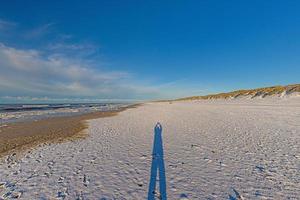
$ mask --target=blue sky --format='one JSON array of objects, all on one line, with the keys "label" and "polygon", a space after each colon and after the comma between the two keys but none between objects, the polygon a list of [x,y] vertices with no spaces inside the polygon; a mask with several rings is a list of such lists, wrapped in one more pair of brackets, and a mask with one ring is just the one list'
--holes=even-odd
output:
[{"label": "blue sky", "polygon": [[283,84],[299,83],[300,64],[300,1],[252,1],[227,0],[179,1],[27,1],[11,1],[0,2],[0,102],[29,101],[83,101],[152,99],[173,98],[227,91],[244,88],[252,88]]}]

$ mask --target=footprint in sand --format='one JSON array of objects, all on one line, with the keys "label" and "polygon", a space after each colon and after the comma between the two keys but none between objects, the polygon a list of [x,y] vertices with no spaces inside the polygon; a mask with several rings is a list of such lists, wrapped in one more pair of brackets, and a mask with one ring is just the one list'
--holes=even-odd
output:
[{"label": "footprint in sand", "polygon": [[97,158],[96,156],[93,156],[90,161],[91,164],[94,164]]},{"label": "footprint in sand", "polygon": [[180,196],[180,200],[189,200],[188,196],[185,194],[181,194]]},{"label": "footprint in sand", "polygon": [[4,188],[6,184],[6,182],[0,182],[0,188]]},{"label": "footprint in sand", "polygon": [[0,198],[1,199],[15,199],[20,198],[23,192],[21,191],[17,191],[16,188],[16,183],[2,182],[0,182],[0,189],[2,188],[5,192]]},{"label": "footprint in sand", "polygon": [[12,173],[14,175],[19,175],[17,174],[21,173],[22,170],[20,169],[17,170]]},{"label": "footprint in sand", "polygon": [[177,165],[171,164],[169,164],[169,166],[172,170],[173,169],[177,168]]},{"label": "footprint in sand", "polygon": [[14,191],[10,191],[8,192],[3,195],[2,196],[3,199],[17,199],[21,197],[22,193],[23,192]]},{"label": "footprint in sand", "polygon": [[136,184],[140,187],[143,187],[143,182],[139,182]]},{"label": "footprint in sand", "polygon": [[55,163],[54,161],[49,161],[47,164],[48,168],[51,169],[52,169]]},{"label": "footprint in sand", "polygon": [[45,176],[48,178],[50,177],[51,173],[52,172],[45,172],[44,175]]},{"label": "footprint in sand", "polygon": [[200,149],[200,145],[196,144],[191,144],[191,148],[194,149]]},{"label": "footprint in sand", "polygon": [[57,182],[59,183],[63,183],[64,181],[64,177],[60,177]]},{"label": "footprint in sand", "polygon": [[77,192],[76,193],[76,198],[74,199],[79,200],[83,200],[84,199],[82,191],[79,192],[81,193]]},{"label": "footprint in sand", "polygon": [[9,169],[12,165],[13,166],[17,164],[17,162],[16,153],[14,153],[10,155],[6,158],[5,162],[8,164]]},{"label": "footprint in sand", "polygon": [[61,199],[65,199],[67,196],[68,195],[67,192],[63,191],[59,191],[57,194],[57,198]]},{"label": "footprint in sand", "polygon": [[140,156],[140,159],[143,160],[147,158],[147,155],[144,154]]},{"label": "footprint in sand", "polygon": [[80,165],[78,166],[77,166],[74,172],[74,173],[79,174],[80,174],[83,168],[84,167]]},{"label": "footprint in sand", "polygon": [[89,183],[89,178],[84,174],[83,182],[84,186],[86,186],[87,187]]},{"label": "footprint in sand", "polygon": [[233,188],[232,189],[234,193],[233,197],[232,195],[229,195],[229,200],[244,200],[243,196],[241,195],[240,194],[238,191]]},{"label": "footprint in sand", "polygon": [[175,187],[171,187],[171,191],[176,192],[177,190],[177,188]]}]

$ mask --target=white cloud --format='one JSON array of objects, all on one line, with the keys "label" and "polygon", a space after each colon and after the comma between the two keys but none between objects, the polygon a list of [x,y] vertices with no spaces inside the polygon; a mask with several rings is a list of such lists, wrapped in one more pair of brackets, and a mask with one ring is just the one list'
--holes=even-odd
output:
[{"label": "white cloud", "polygon": [[24,37],[29,39],[33,38],[37,38],[45,35],[48,34],[55,24],[56,23],[48,23],[41,25],[30,30],[24,33]]},{"label": "white cloud", "polygon": [[61,54],[66,55],[66,54],[73,55],[73,57],[84,57],[88,56],[95,55],[98,53],[99,53],[99,48],[98,46],[91,43],[86,42],[76,43],[72,43],[64,41],[60,41],[58,42],[52,42],[48,45],[46,46],[45,50],[51,52],[55,53],[57,55]]},{"label": "white cloud", "polygon": [[16,24],[16,23],[2,19],[0,19],[0,31],[8,30],[9,29],[17,25]]},{"label": "white cloud", "polygon": [[113,71],[104,71],[99,70],[99,66],[89,66],[90,62],[83,59],[77,59],[64,55],[46,55],[41,51],[30,49],[16,49],[0,43],[0,96],[29,96],[40,97],[46,96],[60,98],[76,97],[81,98],[87,97],[100,98],[132,98],[141,97],[144,95],[155,95],[156,91],[142,86],[137,87],[130,83],[129,74],[125,72]]},{"label": "white cloud", "polygon": [[[31,46],[35,44],[36,49],[23,49],[6,45],[0,42],[0,102],[19,101],[79,101],[96,101],[112,99],[146,99],[173,98],[185,96],[192,94],[198,94],[198,90],[187,87],[178,88],[179,83],[184,85],[186,81],[179,81],[157,84],[155,79],[150,83],[140,77],[121,71],[103,70],[99,56],[99,46],[87,41],[74,43],[72,35],[59,33],[59,31],[55,30],[54,23],[45,24],[30,30],[14,30],[16,23],[0,19],[0,31],[13,30],[7,34],[1,34],[14,39],[16,38],[17,44],[23,41],[20,46],[28,46],[30,41]],[[34,42],[43,38],[42,44]],[[54,32],[58,33],[56,37],[52,37]]]},{"label": "white cloud", "polygon": [[75,44],[71,43],[73,44],[63,43],[53,43],[51,44],[50,44],[48,48],[51,50],[82,50],[97,49],[97,45],[96,47],[95,45],[86,43],[87,44]]}]

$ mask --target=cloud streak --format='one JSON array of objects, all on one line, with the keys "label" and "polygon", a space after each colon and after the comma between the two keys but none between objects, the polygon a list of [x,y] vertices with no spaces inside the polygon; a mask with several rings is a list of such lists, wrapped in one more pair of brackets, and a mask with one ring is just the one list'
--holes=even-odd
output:
[{"label": "cloud streak", "polygon": [[[60,33],[55,37],[49,37],[55,29],[55,23],[48,23],[29,30],[24,29],[16,30],[17,23],[0,19],[0,30],[3,33],[9,30],[13,33],[7,36],[15,38],[13,40],[21,39],[24,43],[21,48],[16,45],[12,46],[2,43],[3,38],[0,36],[0,102],[22,102],[39,101],[43,102],[48,101],[52,102],[56,101],[93,102],[104,100],[138,100],[166,98],[172,98],[186,95],[189,91],[183,89],[179,94],[176,82],[157,84],[147,83],[143,78],[123,71],[103,70],[102,61],[99,56],[100,47],[88,41],[82,42],[72,42],[73,36]],[[32,48],[32,44],[43,37],[43,43]],[[27,45],[29,41],[31,45]]]},{"label": "cloud streak", "polygon": [[34,28],[33,29],[28,31],[25,34],[24,32],[24,37],[29,39],[41,37],[49,33],[52,28],[54,27],[55,23],[46,23],[48,24],[44,24]]},{"label": "cloud streak", "polygon": [[130,76],[127,72],[113,71],[109,71],[99,70],[100,66],[95,66],[89,62],[83,59],[74,59],[66,55],[58,54],[46,54],[42,51],[31,49],[19,49],[7,46],[0,43],[0,93],[9,96],[25,96],[44,97],[67,98],[71,97],[82,98],[101,98],[105,99],[120,98],[135,98],[140,97],[146,94],[151,95],[155,95],[156,91],[150,88],[139,86],[139,88],[130,83]]},{"label": "cloud streak", "polygon": [[2,19],[0,19],[0,31],[4,31],[12,28],[16,26],[16,23]]}]

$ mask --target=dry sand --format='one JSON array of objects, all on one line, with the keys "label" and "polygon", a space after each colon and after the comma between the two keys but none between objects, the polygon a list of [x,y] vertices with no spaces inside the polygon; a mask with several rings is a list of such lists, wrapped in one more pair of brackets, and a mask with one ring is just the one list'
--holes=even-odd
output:
[{"label": "dry sand", "polygon": [[83,140],[70,141],[63,143],[40,146],[20,159],[16,159],[12,154],[2,159],[0,167],[0,196],[7,198],[18,197],[22,199],[147,199],[152,157],[153,128],[157,121],[161,122],[163,129],[162,133],[167,192],[168,199],[228,199],[235,196],[234,189],[246,199],[300,199],[300,103],[299,98],[294,101],[286,100],[275,101],[271,99],[258,101],[212,101],[163,103],[152,103],[122,112],[113,117],[90,120],[88,129],[89,137]]}]

